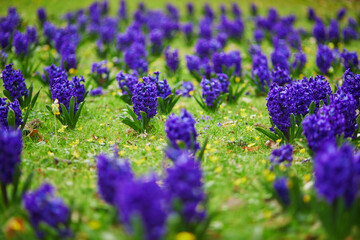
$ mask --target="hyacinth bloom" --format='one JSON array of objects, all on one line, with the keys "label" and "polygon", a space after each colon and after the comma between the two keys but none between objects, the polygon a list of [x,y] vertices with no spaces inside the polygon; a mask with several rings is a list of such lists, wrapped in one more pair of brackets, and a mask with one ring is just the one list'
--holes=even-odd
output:
[{"label": "hyacinth bloom", "polygon": [[155,73],[154,71],[154,76],[149,75],[148,77],[143,77],[143,81],[146,82],[151,82],[156,84],[157,92],[157,96],[163,98],[161,99],[166,99],[170,94],[171,96],[171,89],[169,85],[168,84],[166,79],[160,80],[159,77],[160,73],[161,72],[157,71]]},{"label": "hyacinth bloom", "polygon": [[[60,76],[50,81],[50,90],[52,97],[53,103],[57,99],[59,103],[59,105],[62,104],[66,107],[67,110],[69,110],[70,101],[73,96],[76,99],[74,109],[74,113],[76,113],[78,109],[78,104],[79,104],[84,101],[85,87],[81,82],[85,82],[84,78],[81,76],[80,78],[76,76],[72,78],[72,81],[69,81],[67,75],[65,74],[60,73]],[[59,111],[62,112],[62,109],[60,105],[59,107]]]},{"label": "hyacinth bloom", "polygon": [[253,55],[252,64],[252,68],[251,75],[253,80],[256,84],[260,85],[262,91],[266,90],[265,89],[265,85],[270,86],[271,81],[270,76],[270,72],[268,66],[267,57],[260,51]]},{"label": "hyacinth bloom", "polygon": [[324,43],[327,39],[326,30],[325,26],[323,22],[320,18],[316,18],[316,20],[315,24],[313,28],[313,34],[318,43]]},{"label": "hyacinth bloom", "polygon": [[273,184],[273,189],[274,187],[275,192],[282,203],[286,206],[288,206],[290,203],[290,197],[288,185],[288,179],[284,177],[280,177],[276,178]]},{"label": "hyacinth bloom", "polygon": [[259,28],[256,28],[254,31],[253,36],[257,44],[260,44],[263,40],[265,36],[263,30]]},{"label": "hyacinth bloom", "polygon": [[289,75],[288,71],[287,71],[283,69],[279,66],[275,66],[277,67],[274,67],[271,74],[272,78],[272,82],[280,86],[284,86],[286,84],[290,83],[292,80]]},{"label": "hyacinth bloom", "polygon": [[314,78],[312,77],[308,79],[304,78],[303,80],[294,81],[284,86],[280,86],[276,84],[273,84],[270,89],[267,98],[267,105],[270,117],[277,128],[284,132],[287,132],[290,125],[290,118],[291,114],[298,115],[300,114],[304,116],[308,113],[308,108],[313,100],[317,109],[321,100],[325,102],[327,101],[327,95],[331,95],[331,89],[329,83],[321,76],[317,76]]},{"label": "hyacinth bloom", "polygon": [[[8,129],[4,127],[3,128],[0,123],[0,183],[7,185],[13,182],[17,166],[21,163],[21,155],[23,146],[22,139],[22,133],[18,130]],[[0,106],[0,115],[1,113],[1,104]]]},{"label": "hyacinth bloom", "polygon": [[157,113],[157,98],[158,96],[156,83],[151,81],[144,81],[136,84],[134,90],[132,98],[133,108],[134,111],[137,116],[138,120],[142,119],[141,115],[141,111],[146,113],[148,119],[153,118]]},{"label": "hyacinth bloom", "polygon": [[199,57],[197,56],[186,55],[185,57],[187,65],[188,70],[191,72],[198,72],[200,71],[200,67],[201,61]]},{"label": "hyacinth bloom", "polygon": [[51,23],[48,21],[46,21],[43,26],[43,34],[45,37],[48,43],[52,42],[54,40],[56,32],[56,26]]},{"label": "hyacinth bloom", "polygon": [[181,207],[179,214],[184,222],[188,224],[194,223],[198,224],[206,218],[206,211],[204,208],[205,194],[203,189],[202,176],[202,172],[200,162],[195,160],[195,158],[186,152],[182,152],[175,161],[173,167],[167,169],[167,176],[165,180],[165,187],[169,200],[172,205],[173,211],[179,211],[175,206],[176,201],[180,201]]},{"label": "hyacinth bloom", "polygon": [[8,128],[9,126],[7,121],[9,109],[11,109],[14,111],[15,115],[15,126],[13,127],[17,128],[23,124],[22,115],[22,111],[21,111],[19,102],[16,100],[13,102],[8,104],[6,101],[6,98],[0,98],[0,127],[2,126]]},{"label": "hyacinth bloom", "polygon": [[338,43],[340,39],[340,35],[339,24],[336,20],[332,19],[331,20],[328,29],[328,35],[329,41],[330,41],[336,44]]},{"label": "hyacinth bloom", "polygon": [[359,176],[356,171],[357,167],[353,154],[354,150],[350,145],[346,143],[338,149],[334,142],[327,142],[316,154],[314,160],[315,184],[315,188],[318,196],[330,204],[334,204],[335,200],[344,199],[347,206],[351,206],[355,199],[358,193],[359,183]]},{"label": "hyacinth bloom", "polygon": [[292,162],[293,158],[293,149],[292,145],[288,144],[287,145],[283,145],[278,149],[273,150],[269,158],[271,163],[274,165],[278,165],[282,163],[287,162],[286,166],[290,166]]},{"label": "hyacinth bloom", "polygon": [[193,23],[191,22],[187,22],[189,23],[184,23],[181,28],[183,33],[184,33],[185,37],[188,42],[191,42],[192,39],[194,34],[194,30]]},{"label": "hyacinth bloom", "polygon": [[360,74],[355,74],[348,69],[349,70],[346,70],[343,76],[343,84],[341,87],[342,91],[346,93],[350,93],[357,102],[358,103],[360,96]]},{"label": "hyacinth bloom", "polygon": [[45,232],[41,231],[40,224],[45,224],[54,229],[57,233],[58,237],[63,239],[71,237],[72,233],[69,227],[70,216],[71,214],[69,207],[64,203],[62,199],[55,196],[55,188],[51,185],[47,183],[44,183],[37,189],[31,192],[26,193],[23,198],[23,203],[24,207],[28,213],[30,218],[30,222],[36,232],[37,238],[46,238]]},{"label": "hyacinth bloom", "polygon": [[345,48],[341,54],[341,58],[343,62],[345,70],[346,69],[350,69],[354,71],[358,69],[359,69],[359,61],[358,56],[356,52],[357,51],[350,52],[347,50]]},{"label": "hyacinth bloom", "polygon": [[43,8],[38,8],[37,13],[37,17],[39,22],[43,24],[47,19],[47,15],[45,9]]},{"label": "hyacinth bloom", "polygon": [[136,42],[130,46],[124,53],[124,60],[126,64],[129,68],[138,72],[143,73],[147,72],[148,68],[148,63],[146,59],[147,55],[146,48],[145,50],[145,45],[141,43]]},{"label": "hyacinth bloom", "polygon": [[164,191],[160,188],[156,182],[156,178],[153,176],[149,178],[141,178],[135,179],[128,181],[124,181],[120,189],[118,189],[115,201],[115,205],[118,211],[119,220],[124,223],[127,231],[131,234],[134,232],[133,220],[136,216],[142,227],[142,239],[151,240],[159,240],[163,238],[166,230],[165,226],[166,222],[166,214],[165,210],[166,198]]},{"label": "hyacinth bloom", "polygon": [[356,119],[357,115],[356,111],[358,106],[358,101],[354,99],[353,95],[344,91],[343,91],[341,87],[336,93],[335,95],[331,97],[331,104],[335,106],[336,110],[341,114],[343,114],[345,120],[345,124],[344,137],[351,137],[356,129],[357,125]]},{"label": "hyacinth bloom", "polygon": [[99,78],[99,82],[103,85],[108,81],[109,75],[109,70],[107,67],[107,62],[105,59],[104,61],[98,62],[93,63],[91,69],[91,73],[98,78]]},{"label": "hyacinth bloom", "polygon": [[103,94],[103,90],[102,87],[99,87],[94,89],[89,91],[90,95],[93,96],[98,96]]},{"label": "hyacinth bloom", "polygon": [[178,95],[180,94],[184,97],[191,97],[192,94],[194,90],[194,86],[192,82],[190,81],[183,81],[182,84],[181,88],[176,90],[176,94]]},{"label": "hyacinth bloom", "polygon": [[333,106],[325,106],[317,112],[318,113],[306,116],[302,123],[303,129],[303,133],[307,140],[308,147],[314,152],[316,152],[323,147],[325,143],[335,141],[337,134],[341,134],[344,130],[345,119],[343,115],[338,113]]},{"label": "hyacinth bloom", "polygon": [[20,70],[17,70],[13,69],[13,64],[8,64],[2,72],[3,87],[9,92],[11,98],[14,100],[24,96],[27,97],[28,95],[28,90],[26,86],[25,80]]},{"label": "hyacinth bloom", "polygon": [[220,81],[217,79],[213,79],[209,80],[205,78],[203,78],[200,84],[202,88],[202,97],[205,101],[206,105],[210,107],[214,107],[214,104],[217,105],[216,100],[220,95],[222,92],[222,87]]},{"label": "hyacinth bloom", "polygon": [[342,20],[346,14],[346,9],[344,8],[340,8],[337,13],[337,20]]},{"label": "hyacinth bloom", "polygon": [[212,37],[212,22],[211,20],[207,18],[203,18],[199,23],[199,34],[200,38],[209,39],[213,38]]},{"label": "hyacinth bloom", "polygon": [[230,82],[228,76],[225,74],[220,73],[222,74],[216,74],[216,78],[221,84],[221,89],[222,93],[227,93],[229,92],[229,88]]},{"label": "hyacinth bloom", "polygon": [[351,40],[356,40],[360,37],[359,36],[356,30],[349,26],[345,26],[347,27],[344,27],[343,32],[343,38],[345,43],[349,42]]},{"label": "hyacinth bloom", "polygon": [[180,115],[178,116],[171,114],[167,120],[165,124],[165,131],[170,142],[172,147],[177,149],[181,148],[181,143],[183,143],[185,148],[191,150],[195,152],[200,148],[199,144],[197,142],[197,133],[195,127],[195,121],[192,115],[184,109],[182,109]]},{"label": "hyacinth bloom", "polygon": [[138,75],[136,72],[132,74],[127,74],[122,72],[124,71],[120,71],[116,76],[116,79],[123,94],[132,96],[134,91],[135,86],[138,82]]},{"label": "hyacinth bloom", "polygon": [[116,191],[120,188],[123,181],[132,179],[133,175],[131,167],[128,161],[123,159],[118,159],[117,156],[118,152],[116,150],[113,157],[108,156],[105,154],[100,154],[97,158],[97,174],[98,178],[97,183],[99,192],[102,198],[109,204],[113,205],[116,195]]},{"label": "hyacinth bloom", "polygon": [[50,85],[58,78],[67,78],[67,74],[65,70],[60,67],[61,66],[57,67],[55,64],[51,64],[53,65],[44,68],[44,73],[42,77],[42,78],[44,82],[48,82]]},{"label": "hyacinth bloom", "polygon": [[304,68],[307,61],[307,58],[305,53],[301,51],[294,53],[294,60],[292,64],[292,67],[293,71],[301,72]]},{"label": "hyacinth bloom", "polygon": [[127,5],[125,0],[121,0],[120,3],[119,9],[118,11],[118,15],[121,20],[125,20],[126,21],[128,20]]},{"label": "hyacinth bloom", "polygon": [[329,47],[325,45],[319,45],[318,48],[316,56],[316,64],[319,69],[323,74],[327,74],[331,66],[331,65],[335,59],[333,53]]},{"label": "hyacinth bloom", "polygon": [[179,56],[178,51],[179,50],[175,49],[172,51],[171,52],[170,47],[167,47],[165,50],[165,57],[167,66],[172,72],[176,72],[179,67]]},{"label": "hyacinth bloom", "polygon": [[163,50],[163,41],[164,35],[161,29],[155,29],[150,32],[149,36],[151,44],[151,50],[152,54],[156,55],[161,53]]},{"label": "hyacinth bloom", "polygon": [[13,36],[13,45],[15,49],[15,52],[17,56],[27,56],[29,51],[29,44],[28,39],[25,33],[21,33],[18,31],[16,31]]},{"label": "hyacinth bloom", "polygon": [[233,69],[232,75],[239,76],[241,73],[241,65],[242,61],[240,52],[238,51],[232,51],[228,53],[222,52],[218,53],[214,53],[212,57],[213,67],[215,73],[224,73],[224,68],[226,70],[225,71],[229,71],[232,67]]}]

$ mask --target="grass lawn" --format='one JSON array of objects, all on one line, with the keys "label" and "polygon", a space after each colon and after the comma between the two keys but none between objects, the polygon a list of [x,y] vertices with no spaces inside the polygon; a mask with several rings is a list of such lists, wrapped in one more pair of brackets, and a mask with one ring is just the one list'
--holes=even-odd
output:
[{"label": "grass lawn", "polygon": [[[32,80],[36,89],[43,88],[37,103],[28,120],[38,119],[41,123],[36,138],[24,137],[24,147],[22,161],[22,171],[25,175],[31,172],[35,172],[32,189],[47,181],[55,185],[57,189],[57,193],[72,209],[72,217],[75,221],[82,220],[75,230],[76,239],[128,239],[122,227],[114,223],[114,210],[99,198],[97,191],[97,181],[95,161],[97,155],[102,152],[111,153],[113,144],[118,144],[120,156],[128,159],[137,175],[153,172],[163,177],[165,173],[164,168],[172,163],[164,157],[164,150],[167,144],[164,126],[167,116],[157,115],[151,122],[152,127],[145,133],[140,135],[121,122],[121,117],[126,105],[118,96],[119,87],[116,81],[99,97],[88,96],[81,116],[75,130],[58,131],[62,127],[47,110],[46,105],[52,105],[46,94],[49,88],[44,86],[34,77],[25,79],[28,85]],[[181,108],[185,108],[198,120],[196,127],[200,144],[209,138],[202,166],[204,174],[205,191],[209,196],[209,210],[218,213],[208,230],[207,239],[312,239],[308,236],[315,236],[323,239],[325,234],[314,212],[300,217],[299,221],[293,221],[293,217],[284,211],[265,188],[263,182],[268,179],[263,173],[269,166],[269,156],[272,150],[266,143],[269,140],[254,129],[258,125],[270,126],[265,96],[256,96],[254,87],[250,86],[247,92],[236,105],[223,104],[216,113],[207,113],[199,107],[193,98],[181,98],[172,112],[179,114]],[[240,50],[242,56],[243,80],[250,83],[251,60],[248,50],[254,24],[249,19],[249,7],[251,2],[255,2],[259,8],[260,14],[264,15],[270,6],[276,7],[280,14],[295,14],[298,18],[296,25],[311,31],[312,25],[306,18],[307,6],[313,6],[319,15],[327,19],[335,16],[337,9],[343,6],[348,7],[348,15],[355,17],[360,6],[359,1],[341,1],[323,0],[319,1],[299,0],[253,1],[243,0],[238,2],[244,13],[245,37],[240,43],[231,42],[225,47],[225,51]],[[5,16],[9,6],[16,6],[25,23],[35,24],[37,7],[44,6],[54,23],[66,24],[59,20],[60,16],[68,11],[88,6],[92,1],[46,0],[22,0],[10,1],[0,0],[0,15]],[[89,76],[92,63],[103,60],[96,55],[94,42],[87,42],[78,48],[77,54],[81,59],[76,75],[83,75],[91,88],[96,86]],[[294,146],[294,160],[291,168],[294,173],[306,182],[313,180],[306,177],[313,172],[311,161],[303,161],[310,157],[301,146]],[[179,49],[182,73],[182,80],[191,80],[195,85],[195,94],[201,94],[201,88],[187,70],[184,55],[194,53],[194,46],[186,46],[180,33],[171,43],[171,47]],[[308,59],[303,75],[308,77],[316,74],[315,58],[317,46],[313,38],[308,38],[301,42]],[[149,73],[158,70],[165,76],[165,60],[162,55],[149,66]],[[332,87],[341,79],[344,69],[337,69],[329,80]],[[166,0],[156,0],[145,3],[150,8],[164,8]],[[217,12],[221,3],[229,5],[233,0],[208,0]],[[263,41],[262,50],[269,56],[273,50],[271,43]],[[49,54],[45,48],[40,47],[36,51],[35,60]],[[118,2],[110,0],[110,13],[114,16],[118,7]],[[354,41],[345,47],[360,53],[358,41]],[[186,1],[181,0],[173,2],[184,13]],[[195,6],[199,16],[203,1],[196,1]],[[128,1],[131,12],[136,6],[138,1]],[[113,67],[110,75],[115,76],[121,69]],[[170,85],[175,86],[175,78],[168,78]],[[40,65],[38,70],[42,73],[44,65]],[[4,88],[0,86],[1,93]]]}]

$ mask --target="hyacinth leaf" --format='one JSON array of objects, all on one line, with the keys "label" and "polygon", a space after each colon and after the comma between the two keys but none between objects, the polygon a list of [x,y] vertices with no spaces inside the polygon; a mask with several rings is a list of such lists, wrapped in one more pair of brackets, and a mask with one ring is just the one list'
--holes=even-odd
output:
[{"label": "hyacinth leaf", "polygon": [[206,105],[202,98],[200,98],[194,95],[194,98],[199,105],[202,109],[206,110]]},{"label": "hyacinth leaf", "polygon": [[357,215],[356,206],[358,205],[354,204],[351,208],[346,207],[345,201],[341,198],[336,200],[333,204],[330,204],[325,201],[321,200],[316,202],[314,207],[317,211],[321,222],[328,236],[328,239],[332,240],[341,239],[345,239],[349,236],[351,229],[355,224]]},{"label": "hyacinth leaf", "polygon": [[257,127],[254,129],[268,137],[272,140],[275,141],[279,139],[279,136],[278,136],[271,132],[262,128],[258,127]]},{"label": "hyacinth leaf", "polygon": [[23,105],[20,104],[22,108],[26,108],[31,102],[31,100],[33,92],[33,85],[32,82],[28,90],[28,96],[26,97],[24,97],[24,101],[22,103]]},{"label": "hyacinth leaf", "polygon": [[179,100],[181,96],[181,95],[174,96],[176,95],[172,94],[168,97],[172,96],[171,97],[171,100],[168,107],[168,114],[170,113],[176,104]]},{"label": "hyacinth leaf", "polygon": [[131,108],[127,105],[126,107],[127,107],[128,112],[134,121],[137,120],[137,116]]},{"label": "hyacinth leaf", "polygon": [[290,117],[290,132],[289,130],[290,136],[290,140],[291,142],[294,138],[294,137],[296,126],[295,115],[292,113]]},{"label": "hyacinth leaf", "polygon": [[23,130],[27,122],[27,120],[31,111],[31,106],[29,106],[26,110],[25,116],[23,118],[23,122],[21,126],[21,130]]},{"label": "hyacinth leaf", "polygon": [[211,223],[218,214],[217,212],[210,212],[208,216],[207,215],[203,222],[196,227],[195,233],[196,239],[204,239],[206,232],[209,227]]},{"label": "hyacinth leaf", "polygon": [[275,131],[280,137],[281,140],[282,138],[282,142],[288,142],[288,140],[283,132],[279,129],[275,127],[274,128]]},{"label": "hyacinth leaf", "polygon": [[75,98],[73,97],[72,96],[69,104],[69,113],[68,111],[69,115],[68,113],[70,120],[71,124],[72,123],[74,119],[75,102]]},{"label": "hyacinth leaf", "polygon": [[330,97],[328,93],[326,97],[327,97],[327,105],[331,104],[330,103]]},{"label": "hyacinth leaf", "polygon": [[15,115],[15,111],[14,113],[13,109],[9,108],[8,115],[7,114],[7,119],[8,125],[15,128],[16,126]]},{"label": "hyacinth leaf", "polygon": [[204,142],[199,151],[198,158],[200,162],[201,160],[202,162],[203,158],[205,151],[207,145],[209,140],[209,136],[208,138],[207,136]]},{"label": "hyacinth leaf", "polygon": [[4,96],[12,102],[13,102],[13,100],[11,96],[9,91],[5,90],[3,90],[3,92]]},{"label": "hyacinth leaf", "polygon": [[309,114],[314,114],[315,110],[315,103],[316,102],[312,101],[309,107]]},{"label": "hyacinth leaf", "polygon": [[31,106],[30,104],[31,108],[33,108],[37,100],[41,90],[41,87],[36,94],[34,96],[31,101]]},{"label": "hyacinth leaf", "polygon": [[63,124],[65,123],[66,126],[67,124],[70,128],[74,128],[73,127],[71,123],[71,120],[68,112],[65,106],[61,103],[61,105],[60,103],[62,111],[61,115],[63,116],[64,120],[65,120]]},{"label": "hyacinth leaf", "polygon": [[142,222],[141,218],[137,213],[133,213],[132,215],[131,213],[131,224],[133,232],[132,239],[135,240],[143,240],[144,238],[144,231]]},{"label": "hyacinth leaf", "polygon": [[82,111],[83,107],[85,103],[85,102],[86,101],[82,102],[79,106],[78,110],[75,115],[74,118],[74,128],[76,124]]},{"label": "hyacinth leaf", "polygon": [[140,111],[141,119],[142,117],[141,126],[141,131],[143,132],[148,126],[148,124],[150,120],[147,116],[147,113],[146,113],[142,111]]},{"label": "hyacinth leaf", "polygon": [[132,105],[131,97],[128,95],[122,95],[121,94],[120,99],[126,103],[126,104],[131,105]]},{"label": "hyacinth leaf", "polygon": [[201,77],[198,72],[194,71],[191,71],[191,75],[200,83],[201,81]]},{"label": "hyacinth leaf", "polygon": [[123,119],[122,122],[127,125],[133,129],[138,132],[140,132],[140,127],[138,126],[137,125],[135,122],[130,119],[130,118],[127,117]]},{"label": "hyacinth leaf", "polygon": [[298,128],[295,134],[294,138],[298,138],[302,137],[303,129],[301,123],[298,127]]},{"label": "hyacinth leaf", "polygon": [[11,201],[14,202],[16,198],[18,188],[20,176],[21,176],[21,172],[20,170],[19,163],[15,168],[14,177],[13,175],[13,180],[12,184],[13,188],[12,194]]}]

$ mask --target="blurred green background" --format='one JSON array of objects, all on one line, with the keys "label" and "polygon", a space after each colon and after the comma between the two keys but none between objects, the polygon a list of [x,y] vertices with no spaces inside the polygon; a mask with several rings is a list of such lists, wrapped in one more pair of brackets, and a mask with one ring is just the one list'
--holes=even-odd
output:
[{"label": "blurred green background", "polygon": [[[201,11],[201,6],[207,1],[211,6],[216,7],[222,4],[230,4],[237,1],[246,16],[249,12],[248,10],[251,3],[254,3],[259,6],[259,10],[261,14],[265,13],[268,7],[272,6],[277,8],[280,14],[287,14],[292,13],[298,16],[306,15],[307,7],[310,6],[314,7],[320,16],[325,16],[335,12],[339,7],[344,7],[353,12],[360,10],[360,0],[276,0],[271,1],[267,0],[243,0],[239,1],[229,0],[198,0],[193,2],[197,11]],[[67,11],[87,7],[93,0],[23,0],[0,0],[0,14],[4,16],[9,6],[16,6],[27,20],[31,21],[35,20],[35,12],[38,7],[45,7],[49,14],[55,16],[61,15]],[[143,1],[149,8],[164,8],[166,3],[171,3],[183,9],[188,1],[189,0],[179,0],[175,1],[167,0],[154,0],[150,1]],[[120,0],[109,0],[111,13],[115,14]],[[131,1],[127,1],[131,12],[141,0],[132,0]]]}]

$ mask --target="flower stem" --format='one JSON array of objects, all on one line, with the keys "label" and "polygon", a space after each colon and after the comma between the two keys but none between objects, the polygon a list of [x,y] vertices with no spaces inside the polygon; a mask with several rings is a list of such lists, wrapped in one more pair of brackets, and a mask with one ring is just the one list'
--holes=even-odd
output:
[{"label": "flower stem", "polygon": [[1,189],[3,201],[5,206],[7,207],[8,205],[8,198],[7,194],[6,185],[3,183],[0,184],[1,185]]}]

